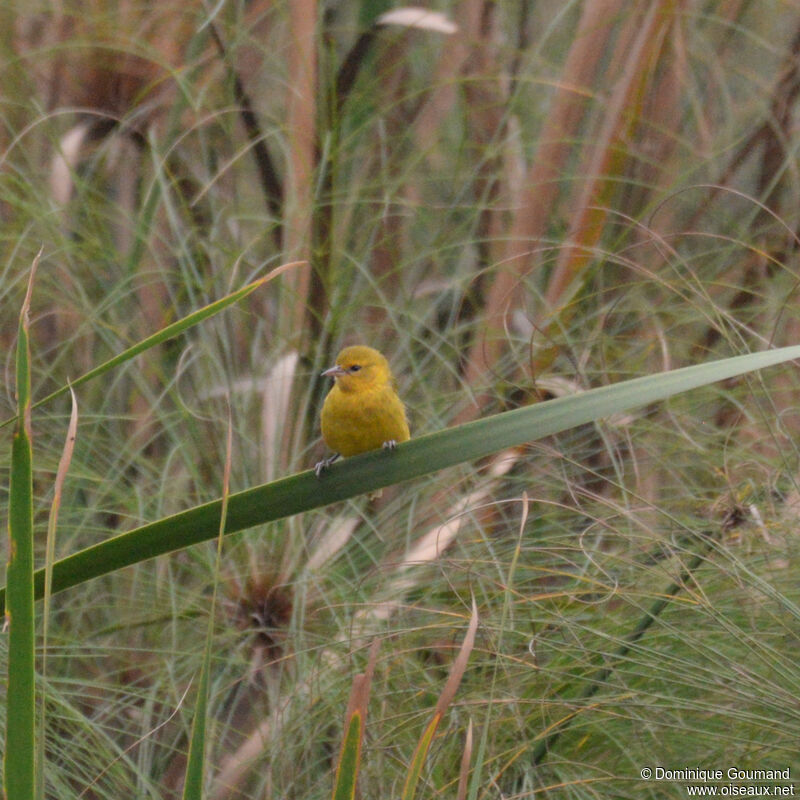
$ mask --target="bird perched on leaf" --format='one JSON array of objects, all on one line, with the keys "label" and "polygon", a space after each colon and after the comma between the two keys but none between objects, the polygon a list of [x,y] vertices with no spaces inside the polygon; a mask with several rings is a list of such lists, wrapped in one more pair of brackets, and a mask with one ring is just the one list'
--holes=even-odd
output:
[{"label": "bird perched on leaf", "polygon": [[322,438],[334,454],[316,464],[315,471],[318,477],[341,456],[347,457],[378,448],[392,449],[411,437],[404,406],[397,393],[396,383],[386,359],[380,352],[368,346],[357,345],[345,348],[338,355],[334,366],[324,371],[321,375],[333,378],[335,382],[325,399],[321,413]]}]

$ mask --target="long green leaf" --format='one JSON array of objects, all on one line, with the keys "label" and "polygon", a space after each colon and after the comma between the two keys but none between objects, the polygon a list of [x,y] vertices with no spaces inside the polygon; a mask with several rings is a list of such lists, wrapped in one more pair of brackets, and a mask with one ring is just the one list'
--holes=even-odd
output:
[{"label": "long green leaf", "polygon": [[[230,496],[225,530],[228,534],[317,508],[462,463],[479,459],[498,451],[529,442],[614,414],[659,401],[684,391],[800,357],[800,345],[720,360],[644,377],[521,408],[420,437],[400,445],[395,451],[374,451],[342,461],[317,479],[310,470]],[[222,502],[216,500],[119,535],[60,560],[53,567],[53,593],[132,564],[213,538],[218,532]],[[42,596],[43,573],[36,572],[36,597]]]},{"label": "long green leaf", "polygon": [[8,661],[6,738],[3,781],[6,800],[31,800],[35,792],[35,634],[33,576],[33,536],[31,395],[29,329],[29,311],[34,280],[41,250],[31,266],[27,291],[20,315],[16,356],[16,385],[18,416],[12,444],[8,526],[10,558],[7,567],[7,584],[8,602],[6,612],[9,654]]}]

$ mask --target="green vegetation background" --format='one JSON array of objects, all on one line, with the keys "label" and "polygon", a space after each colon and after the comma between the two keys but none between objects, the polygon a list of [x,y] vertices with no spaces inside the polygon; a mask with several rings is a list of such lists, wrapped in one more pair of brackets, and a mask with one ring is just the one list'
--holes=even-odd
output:
[{"label": "green vegetation background", "polygon": [[[318,377],[342,345],[363,342],[383,349],[394,367],[415,435],[623,380],[798,341],[798,175],[795,106],[800,84],[800,16],[793,4],[777,2],[462,2],[439,5],[443,17],[379,18],[389,7],[374,3],[82,3],[3,4],[0,10],[0,282],[4,420],[15,416],[14,352],[30,263],[43,246],[31,307],[32,397],[35,402],[147,337],[290,261],[304,260],[233,306],[76,389],[79,418],[73,458],[64,486],[55,549],[56,559],[223,495],[229,406],[233,431],[229,489],[235,493],[308,468],[322,455],[316,418],[326,386]],[[186,767],[214,586],[218,590],[210,649],[206,794],[217,797],[329,797],[351,682],[379,637],[360,780],[363,797],[399,796],[412,753],[446,680],[475,599],[481,624],[458,694],[437,732],[422,778],[424,797],[455,796],[467,725],[474,725],[470,797],[682,797],[682,783],[639,780],[641,768],[800,769],[797,409],[800,383],[791,363],[597,421],[485,459],[226,537],[218,565],[213,542],[152,559],[54,595],[49,608],[46,662],[37,688],[46,701],[43,765],[47,797],[179,797]],[[35,557],[44,564],[47,520],[71,409],[66,393],[33,410]],[[0,503],[6,508],[13,425],[0,428]]]}]

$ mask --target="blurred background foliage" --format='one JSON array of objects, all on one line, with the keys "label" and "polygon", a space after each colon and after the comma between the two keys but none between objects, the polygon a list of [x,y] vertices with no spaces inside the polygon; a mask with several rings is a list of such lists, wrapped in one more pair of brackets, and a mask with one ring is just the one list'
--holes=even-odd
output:
[{"label": "blurred background foliage", "polygon": [[[57,556],[221,494],[228,401],[234,411],[233,491],[310,467],[322,452],[316,419],[326,386],[318,376],[345,343],[381,347],[394,367],[415,434],[646,373],[798,341],[798,174],[796,105],[800,81],[800,10],[795,2],[731,0],[462,0],[402,14],[385,2],[136,2],[132,0],[65,0],[0,6],[0,281],[4,419],[13,416],[13,344],[30,261],[45,246],[33,302],[34,400],[144,337],[289,260],[308,260],[231,310],[80,390],[78,438],[61,510]],[[396,796],[427,712],[434,703],[476,596],[482,627],[455,705],[440,730],[425,779],[426,797],[453,795],[468,720],[476,726],[473,797],[681,797],[678,785],[639,781],[641,767],[799,768],[797,526],[798,377],[792,365],[611,419],[366,499],[244,533],[225,542],[212,678],[208,797],[327,797],[351,676],[363,667],[370,638],[384,638],[375,674],[361,787],[366,798]],[[179,796],[215,561],[211,544],[141,565],[55,597],[48,643],[47,792],[54,797]],[[69,411],[65,397],[34,411],[36,518],[44,524]],[[1,467],[6,474],[11,427],[4,427]]]}]

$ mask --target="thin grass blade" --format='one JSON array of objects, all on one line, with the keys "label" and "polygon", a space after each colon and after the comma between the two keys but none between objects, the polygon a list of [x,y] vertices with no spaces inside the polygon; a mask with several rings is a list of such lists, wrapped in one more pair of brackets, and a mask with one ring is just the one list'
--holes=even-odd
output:
[{"label": "thin grass blade", "polygon": [[372,678],[377,658],[380,640],[376,639],[371,646],[366,670],[354,678],[345,718],[344,734],[336,771],[332,799],[337,800],[353,800],[356,795],[358,772],[360,767],[363,738],[366,723],[368,703]]},{"label": "thin grass blade", "polygon": [[473,597],[472,604],[472,610],[467,632],[458,654],[450,670],[449,676],[437,702],[433,715],[418,743],[411,761],[408,773],[401,797],[405,800],[413,800],[420,775],[431,746],[436,731],[441,720],[452,701],[464,675],[469,657],[473,648],[478,624],[478,616],[476,604]]},{"label": "thin grass blade", "polygon": [[[44,686],[47,670],[47,653],[49,626],[49,618],[52,576],[52,566],[55,559],[56,531],[64,484],[72,459],[77,432],[78,416],[77,398],[71,388],[71,413],[64,445],[55,480],[53,498],[48,523],[45,562],[45,580],[42,631],[41,666],[42,682]],[[40,705],[40,713],[37,774],[38,798],[44,798],[45,792],[44,750],[46,722],[46,703],[43,699]]]},{"label": "thin grass blade", "polygon": [[468,781],[473,748],[473,724],[470,718],[468,725],[460,767],[459,779],[456,800],[466,800],[468,788]]},{"label": "thin grass blade", "polygon": [[16,358],[17,423],[12,444],[8,523],[10,557],[7,567],[7,585],[8,601],[5,614],[8,631],[8,661],[6,743],[3,770],[5,800],[29,800],[35,796],[35,634],[33,572],[33,499],[29,312],[36,270],[41,254],[41,249],[31,265],[27,291],[20,314]]},{"label": "thin grass blade", "polygon": [[226,446],[226,456],[223,474],[222,505],[217,541],[217,546],[212,597],[210,606],[207,632],[196,708],[192,726],[183,795],[183,800],[202,800],[205,771],[205,757],[208,711],[209,684],[218,586],[229,491],[232,457],[232,436],[233,426],[229,404]]}]

